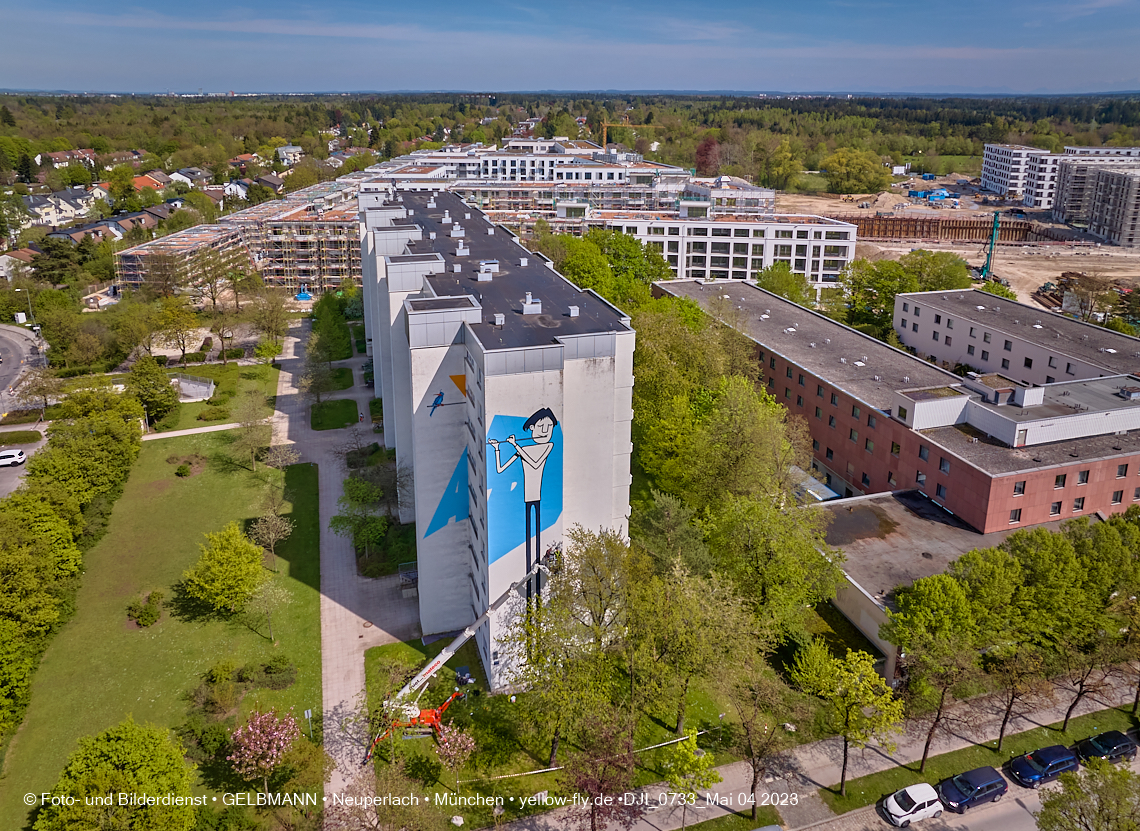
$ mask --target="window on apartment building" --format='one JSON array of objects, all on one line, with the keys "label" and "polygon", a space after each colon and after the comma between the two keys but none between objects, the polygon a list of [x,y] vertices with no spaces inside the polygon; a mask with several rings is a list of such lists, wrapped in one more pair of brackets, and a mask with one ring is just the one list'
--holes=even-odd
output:
[{"label": "window on apartment building", "polygon": [[818,452],[820,449],[820,444],[818,440],[813,439],[812,444],[813,448],[813,452],[814,451]]},{"label": "window on apartment building", "polygon": [[1050,508],[1050,516],[1060,516],[1062,507],[1062,502],[1056,501],[1051,503]]},{"label": "window on apartment building", "polygon": [[953,327],[953,323],[952,319],[948,318],[947,317],[946,324],[946,328],[948,329],[952,329]]},{"label": "window on apartment building", "polygon": [[824,395],[824,389],[821,385],[817,385],[817,396],[822,398]]},{"label": "window on apartment building", "polygon": [[949,335],[944,338],[944,344],[948,346],[952,345],[952,339]]},{"label": "window on apartment building", "polygon": [[916,473],[916,484],[921,487],[925,486],[926,480],[926,474],[920,471]]},{"label": "window on apartment building", "polygon": [[1077,485],[1083,485],[1088,484],[1090,471],[1088,470],[1078,472],[1078,476]]},{"label": "window on apartment building", "polygon": [[939,314],[935,314],[935,324],[939,326],[942,322],[942,316]]},{"label": "window on apartment building", "polygon": [[1008,359],[1002,359],[1001,364],[1001,368],[1004,369],[1009,369],[1010,367],[1010,363]]},{"label": "window on apartment building", "polygon": [[861,412],[859,407],[853,404],[852,409],[852,417],[857,419],[861,417]]},{"label": "window on apartment building", "polygon": [[1021,517],[1022,509],[1018,508],[1010,511],[1010,524],[1016,524],[1021,522]]},{"label": "window on apartment building", "polygon": [[988,362],[990,355],[989,357],[989,352],[985,350],[984,349],[981,353],[981,357],[982,361],[984,361]]},{"label": "window on apartment building", "polygon": [[1032,368],[1033,362],[1031,358],[1025,356],[1024,361],[1024,368]]},{"label": "window on apartment building", "polygon": [[1048,367],[1052,368],[1056,368],[1056,361],[1055,357],[1051,356],[1048,359]]},{"label": "window on apartment building", "polygon": [[1128,471],[1128,464],[1121,464],[1117,466],[1116,477],[1118,478],[1126,478]]},{"label": "window on apartment building", "polygon": [[836,425],[836,420],[835,416],[829,416],[829,427],[833,429],[835,429]]},{"label": "window on apartment building", "polygon": [[983,334],[983,342],[988,343],[992,342],[991,341],[991,335],[988,331]]},{"label": "window on apartment building", "polygon": [[1054,489],[1063,489],[1066,485],[1067,478],[1067,474],[1059,474],[1055,476],[1055,480]]},{"label": "window on apartment building", "polygon": [[867,421],[869,428],[875,429],[877,425],[877,418],[873,415],[869,414]]},{"label": "window on apartment building", "polygon": [[831,448],[827,448],[825,454],[826,459],[831,460],[834,458],[833,450]]},{"label": "window on apartment building", "polygon": [[869,487],[871,483],[870,484],[870,479],[867,473],[863,472],[861,476],[861,485],[864,487]]},{"label": "window on apartment building", "polygon": [[1116,505],[1121,504],[1123,500],[1123,490],[1118,490],[1113,492],[1112,497],[1111,504]]},{"label": "window on apartment building", "polygon": [[940,457],[939,469],[942,473],[947,474],[950,472],[950,463],[948,459],[944,457]]},{"label": "window on apartment building", "polygon": [[834,406],[838,406],[838,402],[839,403],[837,394],[832,393],[830,397],[830,403]]},{"label": "window on apartment building", "polygon": [[793,377],[793,372],[791,366],[786,367],[786,377],[790,379]]},{"label": "window on apartment building", "polygon": [[846,468],[847,473],[848,477],[853,477],[855,470],[854,465],[848,461]]},{"label": "window on apartment building", "polygon": [[897,486],[897,480],[894,472],[889,470],[887,477],[888,484],[893,487]]},{"label": "window on apartment building", "polygon": [[1009,340],[1005,340],[1003,346],[1004,351],[1008,352],[1012,351],[1012,342]]},{"label": "window on apartment building", "polygon": [[753,229],[752,234],[753,238],[761,238],[765,237],[765,229]]},{"label": "window on apartment building", "polygon": [[802,396],[798,395],[797,394],[796,400],[798,408],[803,406],[803,400]]},{"label": "window on apartment building", "polygon": [[671,236],[680,236],[680,227],[668,227],[668,234]]},{"label": "window on apartment building", "polygon": [[776,360],[775,356],[770,357],[770,362],[769,364],[771,369],[775,369],[776,367]]},{"label": "window on apartment building", "polygon": [[976,337],[976,328],[974,327],[970,327],[969,334],[970,337]]},{"label": "window on apartment building", "polygon": [[906,407],[900,406],[898,408],[898,418],[905,422],[908,416],[908,411]]},{"label": "window on apartment building", "polygon": [[1074,499],[1073,504],[1073,512],[1080,512],[1084,510],[1085,501],[1085,497],[1079,497]]},{"label": "window on apartment building", "polygon": [[789,400],[791,396],[791,392],[789,388],[785,388],[785,398]]},{"label": "window on apartment building", "polygon": [[902,305],[902,311],[906,313],[909,313],[909,304],[905,302]]},{"label": "window on apartment building", "polygon": [[920,445],[919,450],[919,458],[925,461],[929,459],[929,448],[924,445]]},{"label": "window on apartment building", "polygon": [[1134,493],[1133,498],[1134,501],[1140,501],[1140,487],[1134,489]]},{"label": "window on apartment building", "polygon": [[932,339],[935,341],[939,341],[939,337],[940,333],[936,330],[932,332]]},{"label": "window on apartment building", "polygon": [[967,351],[968,355],[973,356],[975,353],[975,348],[972,344],[967,346]]},{"label": "window on apartment building", "polygon": [[1013,494],[1016,496],[1024,495],[1026,486],[1026,480],[1014,482]]},{"label": "window on apartment building", "polygon": [[915,317],[920,317],[920,307],[916,305],[914,308],[913,312]]},{"label": "window on apartment building", "polygon": [[912,323],[912,332],[918,333],[918,324],[916,323]]},{"label": "window on apartment building", "polygon": [[774,388],[774,378],[770,376],[767,380],[767,386],[770,388]]},{"label": "window on apartment building", "polygon": [[858,433],[853,427],[849,431],[849,437],[852,442],[857,442],[858,437]]},{"label": "window on apartment building", "polygon": [[901,451],[901,447],[899,443],[892,441],[890,451],[892,455],[898,457]]},{"label": "window on apartment building", "polygon": [[906,318],[902,318],[901,321],[901,327],[904,331],[910,327]]},{"label": "window on apartment building", "polygon": [[816,407],[815,410],[815,417],[817,418],[821,418],[822,416],[822,411],[820,407]]},{"label": "window on apartment building", "polygon": [[865,440],[865,451],[873,453],[874,451],[874,442],[869,438]]},{"label": "window on apartment building", "polygon": [[1066,374],[1073,375],[1075,374],[1072,363],[1066,363]]},{"label": "window on apartment building", "polygon": [[1046,382],[1047,384],[1051,384],[1055,382],[1055,378],[1052,376],[1047,375],[1046,378]]},{"label": "window on apartment building", "polygon": [[937,498],[946,499],[947,493],[947,488],[943,485],[939,484],[936,488],[936,494]]},{"label": "window on apartment building", "polygon": [[805,377],[803,374],[799,374],[798,379],[798,385],[802,387],[805,386]]}]

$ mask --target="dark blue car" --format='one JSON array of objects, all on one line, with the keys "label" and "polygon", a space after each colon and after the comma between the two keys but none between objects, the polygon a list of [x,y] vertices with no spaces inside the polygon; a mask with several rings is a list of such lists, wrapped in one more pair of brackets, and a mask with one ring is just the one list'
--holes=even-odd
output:
[{"label": "dark blue car", "polygon": [[1072,751],[1060,745],[1055,745],[1027,753],[1012,759],[1009,764],[1009,772],[1013,779],[1024,787],[1036,788],[1057,778],[1063,773],[1076,770],[1078,766],[1077,757]]},{"label": "dark blue car", "polygon": [[947,808],[958,813],[963,813],[968,809],[983,804],[1000,800],[1008,790],[1008,785],[999,772],[992,767],[982,767],[952,777],[940,783],[937,790],[940,798]]},{"label": "dark blue car", "polygon": [[1075,750],[1080,759],[1087,764],[1090,759],[1097,758],[1106,760],[1114,764],[1124,761],[1131,762],[1137,755],[1137,745],[1130,738],[1118,731],[1107,731],[1077,743]]}]

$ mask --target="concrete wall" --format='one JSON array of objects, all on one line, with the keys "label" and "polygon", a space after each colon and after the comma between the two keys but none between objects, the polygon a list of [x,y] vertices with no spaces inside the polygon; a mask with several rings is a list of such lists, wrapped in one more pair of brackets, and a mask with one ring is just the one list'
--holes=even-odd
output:
[{"label": "concrete wall", "polygon": [[879,628],[888,621],[884,609],[860,586],[849,576],[845,574],[848,584],[839,588],[833,603],[885,656],[883,675],[889,683],[893,682],[897,665],[897,649],[893,644],[879,637]]}]

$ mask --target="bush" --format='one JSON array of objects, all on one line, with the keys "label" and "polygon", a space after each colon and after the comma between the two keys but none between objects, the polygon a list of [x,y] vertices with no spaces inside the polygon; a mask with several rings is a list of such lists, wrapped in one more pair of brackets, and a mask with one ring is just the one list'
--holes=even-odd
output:
[{"label": "bush", "polygon": [[179,477],[183,478],[190,475],[191,469],[189,465],[185,464],[180,464],[176,469],[175,474]]},{"label": "bush", "polygon": [[245,358],[245,352],[244,348],[238,347],[228,349],[224,350],[224,357],[231,360]]},{"label": "bush", "polygon": [[184,364],[188,364],[193,362],[197,362],[199,363],[205,361],[206,357],[206,353],[202,350],[197,352],[190,352],[185,355]]},{"label": "bush", "polygon": [[346,453],[346,464],[349,469],[356,469],[368,466],[371,456],[380,449],[378,443],[374,442],[373,443],[359,450],[351,450]]},{"label": "bush", "polygon": [[128,607],[128,618],[135,621],[141,627],[148,627],[154,624],[161,616],[163,593],[158,590],[154,590],[147,597],[145,603],[139,600],[133,601]]},{"label": "bush", "polygon": [[176,429],[180,419],[181,407],[181,403],[174,405],[163,417],[154,424],[155,431],[162,432]]},{"label": "bush", "polygon": [[229,659],[225,659],[213,665],[205,674],[205,679],[208,683],[213,684],[221,683],[230,681],[233,677],[238,668],[236,663]]},{"label": "bush", "polygon": [[153,358],[159,366],[165,366],[169,360],[169,356],[163,355],[157,355]]},{"label": "bush", "polygon": [[208,352],[212,349],[213,345],[213,341],[212,336],[207,336],[203,341],[200,347],[200,352]]},{"label": "bush", "polygon": [[197,419],[203,421],[221,421],[229,418],[230,414],[228,410],[224,407],[218,406],[208,406],[198,413]]}]

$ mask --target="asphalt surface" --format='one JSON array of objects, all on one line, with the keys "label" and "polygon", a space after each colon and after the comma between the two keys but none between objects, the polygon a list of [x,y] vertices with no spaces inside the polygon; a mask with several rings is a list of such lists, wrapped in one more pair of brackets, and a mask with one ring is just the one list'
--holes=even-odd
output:
[{"label": "asphalt surface", "polygon": [[[40,365],[43,359],[30,332],[18,326],[0,324],[0,410],[1,414],[17,407],[8,391],[26,368]],[[25,471],[25,466],[0,468],[0,497],[6,496],[18,487]],[[3,445],[3,431],[8,430],[36,429],[43,433],[44,425],[28,424],[0,428],[0,445]],[[20,445],[29,457],[46,443],[46,439],[33,445]]]}]

